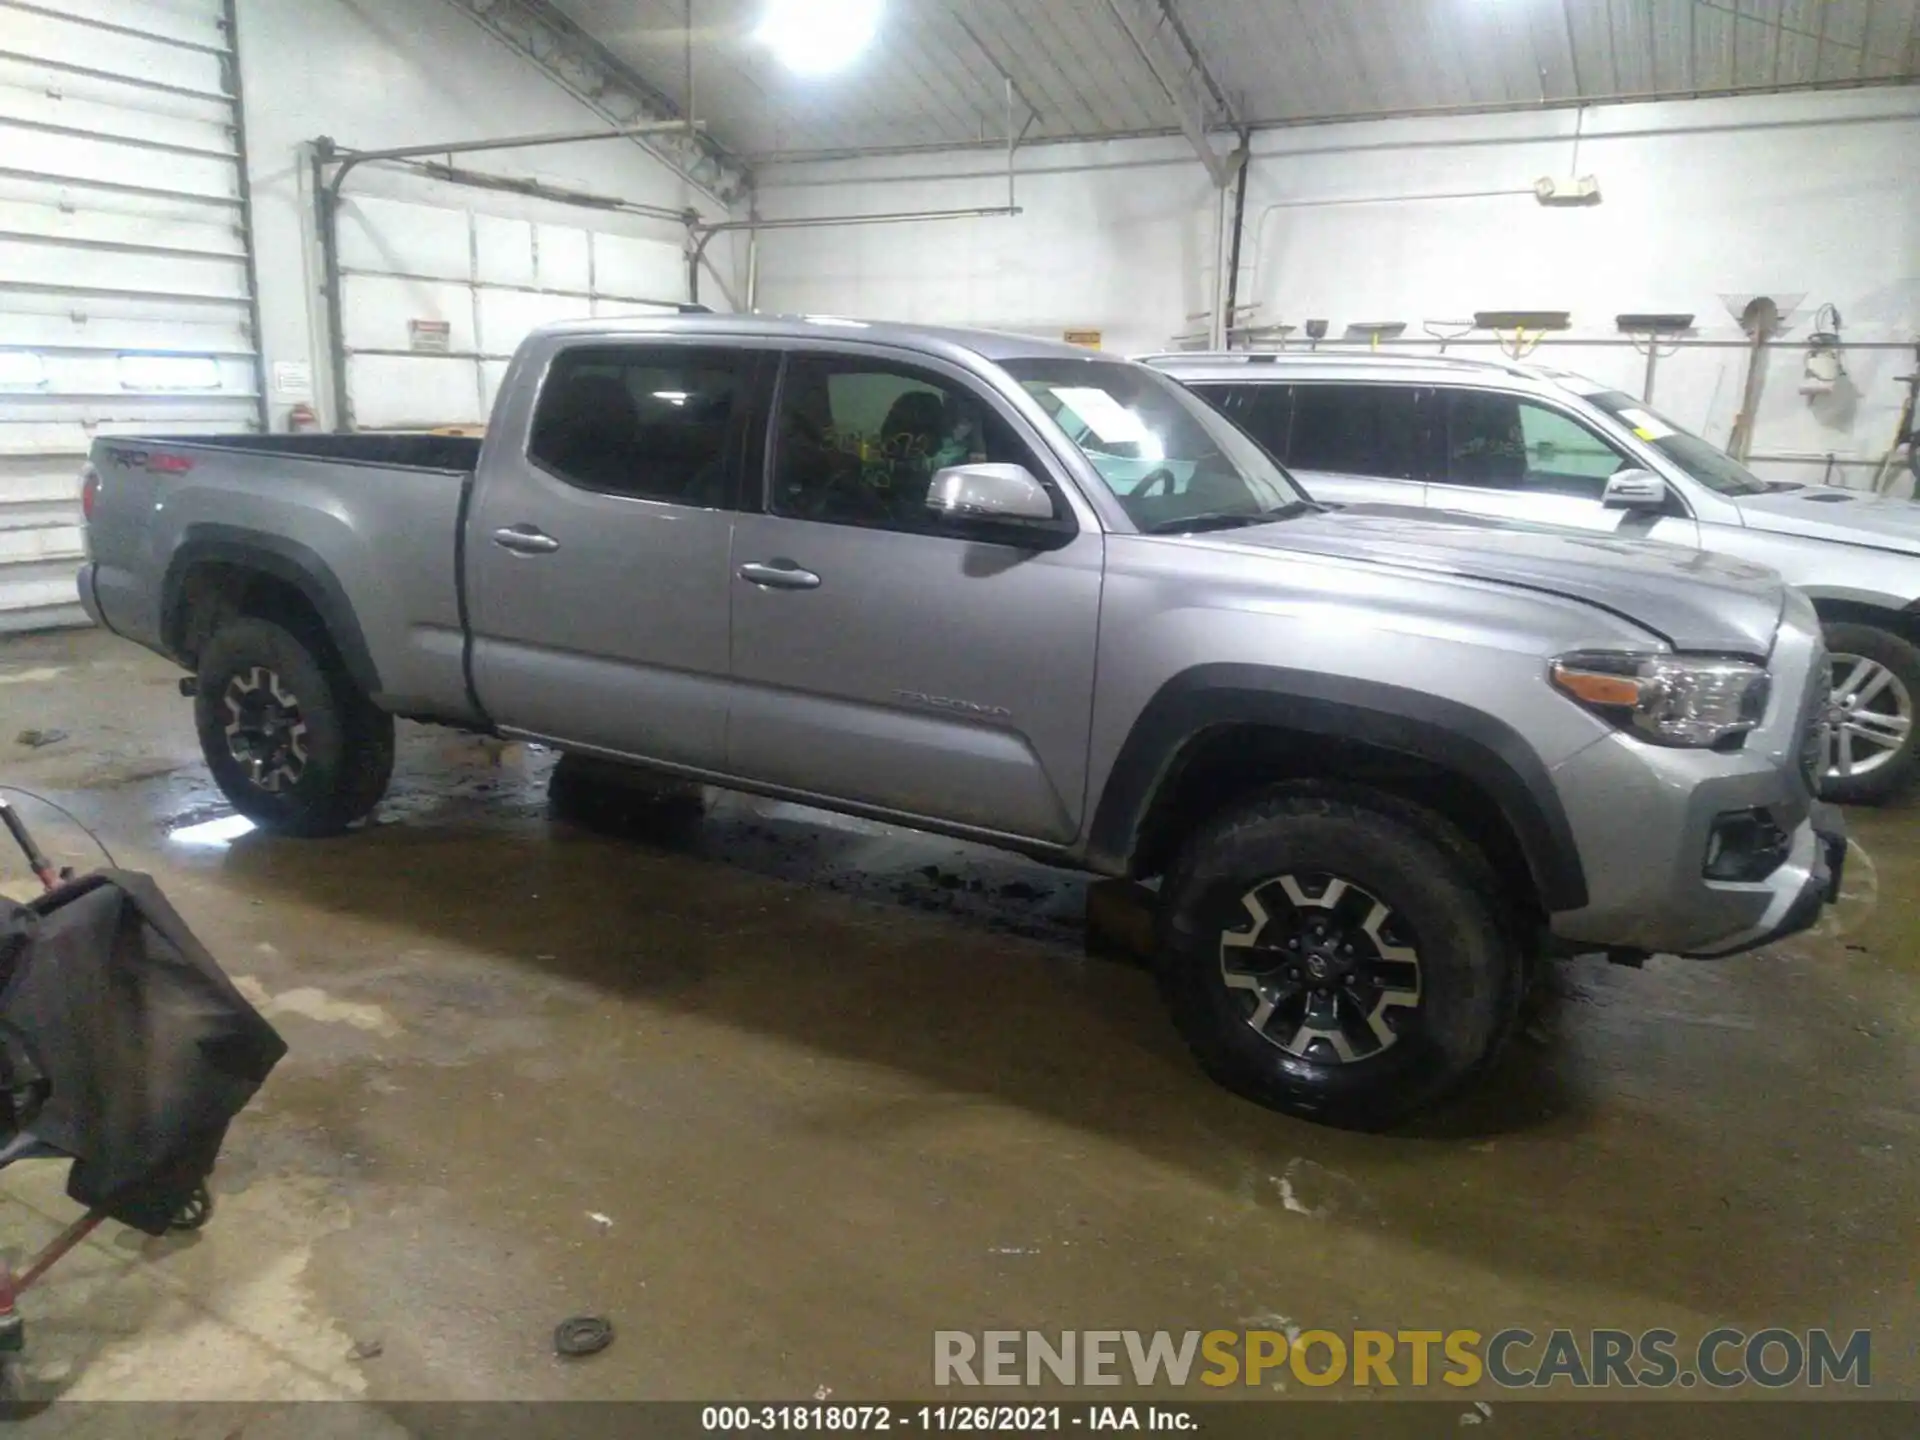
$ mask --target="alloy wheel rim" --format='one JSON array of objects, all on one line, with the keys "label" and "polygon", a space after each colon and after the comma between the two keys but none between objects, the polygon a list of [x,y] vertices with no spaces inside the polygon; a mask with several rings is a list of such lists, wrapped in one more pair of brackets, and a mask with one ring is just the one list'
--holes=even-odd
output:
[{"label": "alloy wheel rim", "polygon": [[223,697],[228,718],[225,731],[229,753],[255,788],[277,794],[300,782],[308,763],[307,737],[308,729],[297,698],[272,669],[256,666],[231,677]]},{"label": "alloy wheel rim", "polygon": [[1416,938],[1392,907],[1355,882],[1327,873],[1285,874],[1262,882],[1240,896],[1246,928],[1221,932],[1219,956],[1223,983],[1241,1002],[1245,1023],[1275,1048],[1302,1060],[1348,1064],[1372,1058],[1396,1045],[1422,1000],[1422,970]]},{"label": "alloy wheel rim", "polygon": [[1823,763],[1827,779],[1849,779],[1870,774],[1891,762],[1907,744],[1913,725],[1913,696],[1891,668],[1866,657],[1836,652],[1830,659],[1830,692],[1825,724]]}]

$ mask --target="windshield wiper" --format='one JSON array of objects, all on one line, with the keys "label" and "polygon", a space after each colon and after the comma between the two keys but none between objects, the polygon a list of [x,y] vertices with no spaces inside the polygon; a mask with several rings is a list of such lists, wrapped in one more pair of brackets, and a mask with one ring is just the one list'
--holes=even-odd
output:
[{"label": "windshield wiper", "polygon": [[1287,520],[1306,513],[1325,513],[1327,507],[1305,499],[1289,502],[1272,510],[1255,512],[1239,511],[1202,512],[1188,516],[1167,518],[1144,528],[1143,534],[1197,533],[1247,527]]}]

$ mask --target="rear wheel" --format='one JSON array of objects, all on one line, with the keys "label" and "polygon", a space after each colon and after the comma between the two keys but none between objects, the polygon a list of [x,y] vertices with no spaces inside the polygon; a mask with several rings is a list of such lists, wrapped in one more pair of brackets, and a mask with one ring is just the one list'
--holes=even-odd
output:
[{"label": "rear wheel", "polygon": [[1280,790],[1252,798],[1214,818],[1193,837],[1164,885],[1159,959],[1162,988],[1179,1027],[1202,1066],[1221,1084],[1273,1108],[1326,1123],[1364,1129],[1388,1125],[1438,1100],[1488,1063],[1512,1026],[1524,985],[1522,957],[1502,919],[1497,882],[1477,852],[1439,817],[1385,795],[1359,791],[1337,795]]},{"label": "rear wheel", "polygon": [[1915,709],[1920,697],[1920,651],[1901,636],[1868,624],[1835,623],[1825,627],[1830,663],[1828,723],[1821,798],[1842,803],[1877,803],[1893,796],[1911,780],[1920,758],[1915,732]]},{"label": "rear wheel", "polygon": [[215,780],[236,809],[262,827],[291,835],[316,836],[336,833],[369,814],[386,790],[394,759],[394,721],[372,703],[325,648],[265,619],[241,618],[223,625],[201,652],[194,714],[202,749]]}]

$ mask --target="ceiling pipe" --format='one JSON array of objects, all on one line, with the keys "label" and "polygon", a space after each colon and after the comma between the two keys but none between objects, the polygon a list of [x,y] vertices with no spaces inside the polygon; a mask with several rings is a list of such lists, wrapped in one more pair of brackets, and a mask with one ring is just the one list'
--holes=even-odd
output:
[{"label": "ceiling pipe", "polygon": [[953,219],[1016,215],[1022,212],[1022,207],[1000,205],[937,210],[772,219],[751,219],[702,224],[697,227],[704,236],[740,231],[758,231],[870,224],[904,223]]}]

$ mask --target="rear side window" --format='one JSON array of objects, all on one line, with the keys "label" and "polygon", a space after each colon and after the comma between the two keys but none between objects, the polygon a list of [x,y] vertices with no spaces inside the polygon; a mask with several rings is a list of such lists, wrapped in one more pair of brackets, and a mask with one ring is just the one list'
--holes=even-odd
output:
[{"label": "rear side window", "polygon": [[1295,387],[1289,444],[1282,457],[1291,469],[1392,479],[1411,479],[1420,476],[1419,397],[1416,388],[1390,385],[1333,385],[1303,384]]},{"label": "rear side window", "polygon": [[528,457],[559,478],[584,489],[642,499],[710,508],[726,505],[729,493],[729,442],[745,359],[740,353],[714,349],[622,346],[569,348],[554,358],[535,411]]},{"label": "rear side window", "polygon": [[1288,452],[1293,409],[1293,387],[1282,384],[1243,384],[1213,385],[1202,384],[1191,387],[1205,400],[1249,434],[1273,456],[1284,463]]}]

